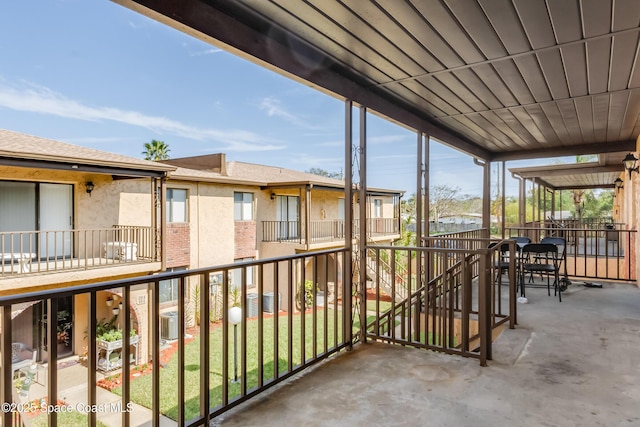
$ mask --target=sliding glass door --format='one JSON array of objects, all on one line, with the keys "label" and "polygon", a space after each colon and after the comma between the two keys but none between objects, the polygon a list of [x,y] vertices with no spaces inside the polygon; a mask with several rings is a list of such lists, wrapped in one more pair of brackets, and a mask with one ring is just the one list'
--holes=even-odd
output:
[{"label": "sliding glass door", "polygon": [[0,240],[0,250],[4,258],[10,259],[13,254],[34,254],[42,259],[69,257],[72,251],[72,240],[71,232],[73,225],[73,186],[68,184],[32,183],[26,182],[0,181],[0,232],[3,236]]},{"label": "sliding glass door", "polygon": [[41,233],[40,238],[40,258],[45,259],[51,259],[63,257],[69,257],[71,254],[71,232],[73,220],[72,201],[73,194],[71,185],[51,184],[39,184],[39,221]]}]

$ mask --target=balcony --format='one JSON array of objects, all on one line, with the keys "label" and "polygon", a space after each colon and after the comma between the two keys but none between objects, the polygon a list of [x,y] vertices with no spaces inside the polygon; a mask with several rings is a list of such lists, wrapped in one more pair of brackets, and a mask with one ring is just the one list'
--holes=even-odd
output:
[{"label": "balcony", "polygon": [[[22,390],[26,373],[3,383],[3,398],[24,404],[44,399],[48,402],[63,401],[73,407],[117,408],[109,405],[114,402],[134,409],[118,416],[132,419],[173,420],[179,425],[197,425],[220,415],[290,377],[365,340],[393,343],[468,357],[483,365],[491,358],[491,331],[514,323],[514,287],[498,288],[491,274],[478,276],[478,271],[484,271],[496,254],[483,241],[463,252],[440,248],[370,247],[375,259],[405,260],[408,267],[395,277],[394,286],[412,289],[409,297],[388,296],[381,288],[382,275],[369,285],[368,293],[350,280],[351,259],[345,259],[345,248],[300,255],[106,282],[0,298],[2,318],[3,379],[11,378],[11,343],[31,336],[19,315],[26,305],[43,302],[49,312],[58,312],[64,298],[74,298],[75,337],[82,328],[88,330],[86,356],[69,366],[75,374],[65,372],[69,360],[59,361],[56,346],[47,347],[48,362],[34,367],[41,378],[28,380],[28,390]],[[119,329],[132,331],[131,335],[122,333],[118,360],[138,360],[134,365],[123,363],[121,371],[103,374],[97,369],[106,363],[96,344],[97,319],[104,316],[108,299],[122,302],[114,321]],[[161,284],[173,280],[178,284],[178,295],[172,310],[176,311],[178,340],[170,339],[161,321]],[[434,275],[428,282],[420,282],[412,260],[431,259]],[[58,316],[52,316],[45,332],[48,342],[60,341]],[[100,380],[113,382],[119,372],[117,394],[107,393],[96,385]],[[88,421],[93,425],[106,415],[91,413]],[[239,305],[242,315],[234,321],[230,308]],[[226,286],[232,276],[243,278],[242,283]],[[141,355],[132,347],[134,335]],[[11,425],[7,414],[3,425]],[[30,417],[26,412],[13,416]]]},{"label": "balcony", "polygon": [[0,266],[0,279],[17,278],[45,273],[84,270],[129,265],[150,263],[159,261],[159,254],[156,247],[156,232],[154,228],[142,226],[115,226],[107,229],[79,229],[44,231],[0,232],[0,258],[3,262]]},{"label": "balcony", "polygon": [[249,425],[277,426],[285,413],[288,425],[412,425],[455,426],[623,425],[637,423],[637,386],[640,376],[637,369],[629,369],[640,361],[638,354],[627,349],[640,346],[640,338],[637,333],[638,313],[631,307],[640,305],[640,290],[627,284],[612,284],[601,289],[575,288],[560,307],[557,298],[547,297],[545,289],[534,289],[528,293],[530,304],[518,305],[518,328],[505,330],[493,344],[493,358],[489,368],[480,368],[474,359],[453,357],[403,346],[391,346],[378,343],[356,346],[352,352],[333,358],[294,382],[268,393],[266,397],[222,416],[219,424],[230,427]]},{"label": "balcony", "polygon": [[[315,244],[344,242],[345,236],[345,220],[335,219],[333,220],[318,220],[310,222],[308,243],[305,234],[304,226],[298,221],[262,221],[262,242],[304,243]],[[369,218],[367,229],[371,240],[380,239],[385,240],[400,238],[399,223],[398,219],[390,218]],[[354,235],[359,233],[359,220],[354,220],[353,231]]]}]

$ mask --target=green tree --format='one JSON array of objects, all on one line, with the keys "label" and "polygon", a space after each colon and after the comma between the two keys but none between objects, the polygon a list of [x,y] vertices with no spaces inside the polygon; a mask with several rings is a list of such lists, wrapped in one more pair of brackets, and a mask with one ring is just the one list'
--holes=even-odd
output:
[{"label": "green tree", "polygon": [[308,173],[321,176],[322,176],[330,178],[342,180],[344,179],[344,175],[342,170],[339,172],[329,172],[323,169],[319,168],[312,168],[305,172]]},{"label": "green tree", "polygon": [[169,159],[169,146],[165,142],[153,139],[150,143],[144,143],[144,150],[142,153],[144,156],[145,160],[160,161]]}]

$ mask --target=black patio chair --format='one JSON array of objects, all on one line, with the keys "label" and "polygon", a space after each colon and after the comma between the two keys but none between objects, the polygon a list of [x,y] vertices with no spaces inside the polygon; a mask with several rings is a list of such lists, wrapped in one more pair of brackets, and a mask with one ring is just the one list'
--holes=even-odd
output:
[{"label": "black patio chair", "polygon": [[524,277],[527,272],[532,275],[536,273],[547,275],[547,282],[548,294],[550,297],[550,275],[554,274],[554,295],[558,295],[561,303],[561,291],[559,287],[559,264],[558,245],[551,243],[531,243],[524,246],[521,251],[521,275],[520,279],[521,291],[522,296],[525,296],[525,282]]},{"label": "black patio chair", "polygon": [[[504,271],[508,272],[509,268],[509,246],[507,243],[503,243],[499,249],[499,256],[495,259],[493,267],[496,271],[496,276],[495,281],[497,281],[500,286],[502,283],[502,279],[501,277]],[[488,248],[491,249],[498,245],[497,241],[489,244]]]}]

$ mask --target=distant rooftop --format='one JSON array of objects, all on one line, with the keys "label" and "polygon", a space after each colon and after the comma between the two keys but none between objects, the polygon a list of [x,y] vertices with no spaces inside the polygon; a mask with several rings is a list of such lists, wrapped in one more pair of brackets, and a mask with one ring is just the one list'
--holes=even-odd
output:
[{"label": "distant rooftop", "polygon": [[118,154],[75,145],[25,134],[8,130],[0,129],[0,164],[10,164],[15,165],[17,161],[37,161],[44,162],[70,164],[69,168],[80,165],[86,165],[134,170],[163,172],[167,172],[176,169],[169,165],[135,158]]}]

